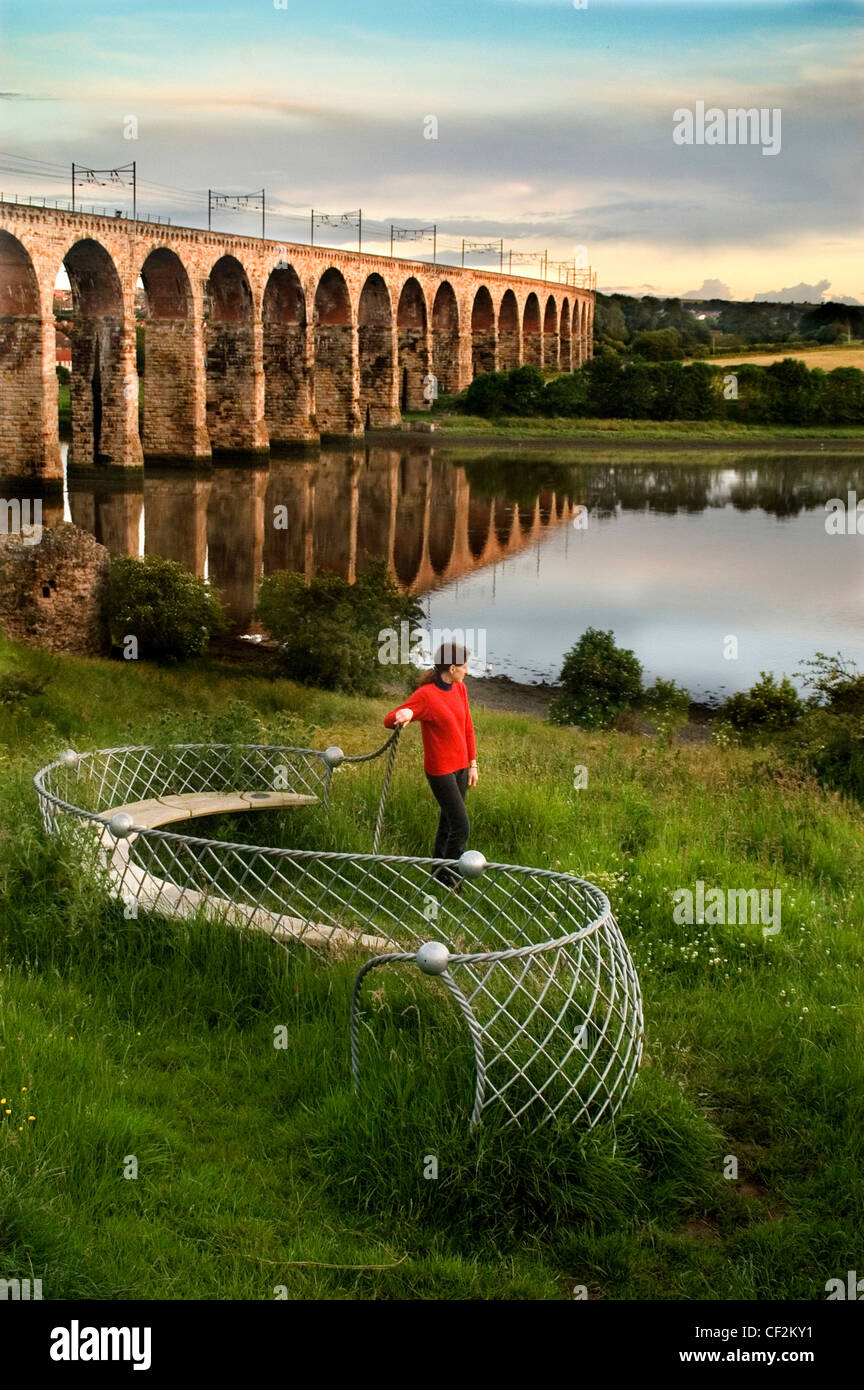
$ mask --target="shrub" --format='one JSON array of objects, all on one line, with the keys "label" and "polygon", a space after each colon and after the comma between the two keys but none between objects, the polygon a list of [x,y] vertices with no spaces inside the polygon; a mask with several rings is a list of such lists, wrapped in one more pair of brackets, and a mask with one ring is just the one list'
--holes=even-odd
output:
[{"label": "shrub", "polygon": [[639,701],[640,709],[659,715],[688,715],[691,696],[688,691],[678,686],[674,680],[664,680],[658,676],[652,686],[643,691]]},{"label": "shrub", "polygon": [[736,729],[743,732],[776,731],[789,728],[800,719],[804,711],[803,702],[791,682],[785,676],[778,682],[771,673],[761,672],[760,679],[746,692],[741,692],[729,698],[722,707],[722,715]]},{"label": "shrub", "polygon": [[825,706],[809,710],[797,725],[786,735],[782,745],[782,755],[787,762],[812,774],[823,786],[848,794],[864,804],[864,717],[835,713]]},{"label": "shrub", "polygon": [[562,694],[550,705],[550,720],[560,724],[577,724],[586,729],[609,728],[618,714],[633,706],[642,694],[642,667],[633,651],[615,646],[614,633],[589,628],[565,656],[560,679],[564,688]]},{"label": "shrub", "polygon": [[488,418],[495,418],[507,412],[508,406],[506,387],[506,373],[483,373],[475,378],[467,388],[462,403],[462,407],[466,413]]},{"label": "shrub", "polygon": [[560,375],[546,385],[542,396],[541,411],[544,415],[569,417],[584,414],[588,391],[586,378],[580,373]]},{"label": "shrub", "polygon": [[864,716],[864,674],[858,672],[855,662],[845,660],[839,655],[831,657],[818,651],[812,660],[803,663],[803,669],[798,674],[800,679],[804,680],[814,689],[814,695],[809,702],[811,706],[825,705],[834,712]]},{"label": "shrub", "polygon": [[[377,658],[381,629],[393,629],[398,633],[401,622],[416,623],[424,616],[418,600],[399,594],[383,563],[378,563],[351,585],[334,573],[324,572],[307,584],[303,576],[283,571],[266,578],[262,584],[255,614],[280,645],[277,662],[280,673],[303,684],[352,693],[375,694],[380,693],[382,668]],[[390,675],[399,676],[400,667],[389,667]]]},{"label": "shrub", "polygon": [[508,413],[523,416],[541,413],[544,392],[546,381],[542,372],[537,366],[526,365],[511,370],[506,376],[506,390],[508,401]]},{"label": "shrub", "polygon": [[467,413],[493,418],[503,415],[536,415],[542,411],[546,381],[542,371],[535,366],[527,365],[507,372],[483,373],[474,379],[460,398],[460,407]]},{"label": "shrub", "polygon": [[153,555],[141,559],[121,555],[112,561],[108,603],[109,626],[113,646],[120,647],[129,634],[137,638],[139,655],[144,658],[169,662],[180,662],[203,653],[212,634],[222,630],[225,625],[219,601],[206,581],[195,576],[178,563]]}]

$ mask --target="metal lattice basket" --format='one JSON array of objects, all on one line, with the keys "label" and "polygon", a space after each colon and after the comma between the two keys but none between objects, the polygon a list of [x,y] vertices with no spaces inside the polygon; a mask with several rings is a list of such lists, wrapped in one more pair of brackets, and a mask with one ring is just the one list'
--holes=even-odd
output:
[{"label": "metal lattice basket", "polygon": [[[476,1063],[472,1126],[489,1106],[503,1107],[509,1122],[542,1124],[557,1114],[587,1128],[616,1114],[636,1076],[641,1056],[643,1028],[639,980],[606,896],[596,886],[567,873],[490,862],[471,850],[454,863],[425,858],[270,848],[209,839],[190,833],[195,817],[330,803],[335,766],[369,760],[390,748],[375,833],[377,849],[397,738],[371,755],[346,759],[340,750],[206,744],[119,748],[78,755],[70,751],[34,778],[46,831],[70,844],[88,873],[101,880],[109,893],[136,908],[173,917],[204,915],[241,928],[263,931],[287,947],[298,943],[323,956],[354,951],[368,956],[356,977],[350,1012],[351,1059],[356,1083],[360,1064],[360,1016],[363,982],[373,968],[412,964],[447,988],[470,1033]],[[458,892],[441,886],[438,875],[448,868],[458,874]]]}]

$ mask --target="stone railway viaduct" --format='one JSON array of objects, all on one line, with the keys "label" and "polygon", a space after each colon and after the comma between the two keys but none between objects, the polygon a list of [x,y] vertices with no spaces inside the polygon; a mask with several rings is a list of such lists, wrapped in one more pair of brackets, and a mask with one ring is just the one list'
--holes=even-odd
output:
[{"label": "stone railway viaduct", "polygon": [[[0,202],[0,477],[60,480],[53,289],[64,265],[73,290],[71,464],[80,469],[102,464],[138,468],[143,462],[208,461],[216,454],[263,453],[270,446],[349,436],[399,424],[401,411],[424,408],[423,377],[434,373],[441,393],[460,391],[479,373],[530,363],[574,371],[592,355],[594,296],[592,290],[530,278],[86,214]],[[140,278],[147,298],[141,429],[135,346],[135,298]]]}]

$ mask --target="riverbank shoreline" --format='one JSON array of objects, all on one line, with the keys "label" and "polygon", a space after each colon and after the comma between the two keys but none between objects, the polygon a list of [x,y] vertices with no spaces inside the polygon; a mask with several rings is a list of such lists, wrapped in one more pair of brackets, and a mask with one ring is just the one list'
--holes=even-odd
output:
[{"label": "riverbank shoreline", "polygon": [[535,420],[517,417],[488,420],[481,417],[442,413],[423,420],[408,418],[401,428],[367,432],[367,443],[393,444],[418,443],[446,448],[473,445],[539,446],[558,449],[579,445],[589,450],[624,445],[635,450],[663,448],[675,452],[698,445],[700,449],[717,451],[758,446],[759,450],[814,454],[830,452],[864,453],[864,428],[855,425],[807,429],[791,426],[748,426],[718,422],[626,420],[615,419],[578,421],[571,418],[539,418]]},{"label": "riverbank shoreline", "polygon": [[[561,692],[562,686],[549,682],[521,682],[504,675],[469,676],[465,683],[472,706],[478,710],[524,716],[546,721],[551,703]],[[255,642],[231,636],[213,640],[208,657],[227,671],[240,669],[265,676],[276,649],[275,643],[265,639]],[[675,734],[676,740],[690,742],[706,742],[710,740],[711,723],[717,716],[717,709],[701,702],[691,702],[687,721]],[[657,732],[656,723],[637,714],[626,714],[618,720],[619,731],[653,737]],[[400,683],[384,682],[383,691],[395,701],[405,696],[405,687]]]}]

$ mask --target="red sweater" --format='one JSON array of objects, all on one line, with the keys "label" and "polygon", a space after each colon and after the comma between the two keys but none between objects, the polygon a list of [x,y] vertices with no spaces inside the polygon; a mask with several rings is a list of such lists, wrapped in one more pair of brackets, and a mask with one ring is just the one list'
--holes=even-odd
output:
[{"label": "red sweater", "polygon": [[443,689],[431,682],[419,687],[409,698],[385,716],[384,725],[388,728],[394,727],[396,714],[399,709],[412,709],[414,720],[420,720],[424,753],[424,769],[430,776],[442,775],[464,769],[476,756],[475,735],[464,682],[454,682]]}]

